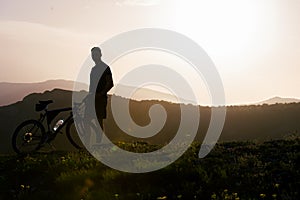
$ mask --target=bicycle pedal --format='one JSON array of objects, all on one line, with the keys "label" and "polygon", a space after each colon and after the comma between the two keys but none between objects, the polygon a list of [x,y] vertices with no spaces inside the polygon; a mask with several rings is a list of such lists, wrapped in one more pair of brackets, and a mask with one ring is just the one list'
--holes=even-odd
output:
[{"label": "bicycle pedal", "polygon": [[40,143],[40,146],[43,146],[48,142],[49,138],[46,134],[45,137],[44,135]]},{"label": "bicycle pedal", "polygon": [[52,150],[56,151],[56,149],[54,145],[52,143],[48,142],[47,143],[51,148]]}]

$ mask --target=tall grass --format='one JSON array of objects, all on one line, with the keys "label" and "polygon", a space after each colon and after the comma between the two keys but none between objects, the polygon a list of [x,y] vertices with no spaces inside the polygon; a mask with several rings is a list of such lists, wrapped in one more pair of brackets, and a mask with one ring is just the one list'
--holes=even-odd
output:
[{"label": "tall grass", "polygon": [[[172,164],[165,168],[155,172],[140,174],[132,174],[117,171],[106,166],[95,159],[86,151],[72,152],[37,153],[29,156],[18,157],[20,156],[0,157],[0,167],[1,173],[0,178],[1,192],[0,199],[79,199],[129,200],[140,199],[233,199],[299,199],[300,161],[300,138],[270,141],[260,144],[249,142],[234,142],[217,144],[211,153],[205,159],[198,159],[198,152],[201,145],[195,142],[182,157]],[[119,147],[133,151],[149,151],[160,147],[148,145],[144,143],[128,143],[120,142]]]}]

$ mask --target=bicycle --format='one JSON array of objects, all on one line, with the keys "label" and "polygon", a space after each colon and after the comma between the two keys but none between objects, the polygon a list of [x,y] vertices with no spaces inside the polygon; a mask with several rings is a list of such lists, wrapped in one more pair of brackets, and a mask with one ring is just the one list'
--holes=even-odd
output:
[{"label": "bicycle", "polygon": [[[75,126],[73,113],[72,111],[72,107],[63,108],[52,110],[48,110],[48,105],[54,102],[52,100],[45,101],[39,101],[39,103],[35,105],[35,110],[38,112],[44,111],[40,114],[40,118],[38,120],[34,119],[24,121],[18,126],[14,132],[12,139],[12,145],[15,152],[19,154],[30,153],[37,151],[47,143],[50,144],[56,137],[58,133],[62,133],[62,129],[66,126],[66,134],[68,139],[73,146],[78,149],[83,149],[84,147],[83,143],[80,138],[78,134]],[[54,128],[49,127],[51,123],[58,114],[67,111],[71,111],[70,114],[65,121],[59,120],[56,124]],[[80,107],[81,103],[75,103],[73,110],[77,115],[77,111]],[[77,128],[81,128],[80,134],[81,132],[82,134],[85,127],[84,124],[78,125],[77,123]],[[93,129],[96,130],[94,126],[92,124],[88,125]],[[46,130],[43,123],[46,118]]]}]

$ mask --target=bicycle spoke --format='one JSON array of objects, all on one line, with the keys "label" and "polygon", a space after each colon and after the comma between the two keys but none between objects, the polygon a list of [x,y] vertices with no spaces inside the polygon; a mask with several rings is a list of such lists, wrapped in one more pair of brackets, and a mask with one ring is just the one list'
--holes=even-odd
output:
[{"label": "bicycle spoke", "polygon": [[24,142],[21,144],[21,148],[22,147],[28,142]]},{"label": "bicycle spoke", "polygon": [[31,136],[31,138],[42,138],[42,136],[33,136],[35,135]]},{"label": "bicycle spoke", "polygon": [[27,143],[27,146],[32,146],[30,145],[34,146],[32,145],[38,145],[39,143],[40,142],[35,143],[29,142],[31,143]]},{"label": "bicycle spoke", "polygon": [[39,144],[39,141],[38,143],[34,143],[30,142],[29,143],[25,142],[21,145],[23,146],[27,145],[25,146],[31,146]]}]

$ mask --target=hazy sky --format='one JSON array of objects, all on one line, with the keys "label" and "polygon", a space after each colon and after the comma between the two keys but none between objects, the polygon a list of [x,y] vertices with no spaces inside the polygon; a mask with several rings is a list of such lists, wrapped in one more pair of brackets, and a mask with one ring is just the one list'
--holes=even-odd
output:
[{"label": "hazy sky", "polygon": [[[152,0],[54,0],[34,1],[0,0],[0,82],[36,82],[51,79],[63,79],[74,80],[83,62],[89,55],[90,48],[121,32],[139,28],[150,27],[169,29],[183,34],[195,41],[204,48],[215,64],[223,81],[228,104],[255,102],[275,96],[300,98],[300,0],[211,0],[207,1]],[[113,71],[116,82],[121,74],[117,71]],[[126,64],[130,65],[128,59]]]}]

